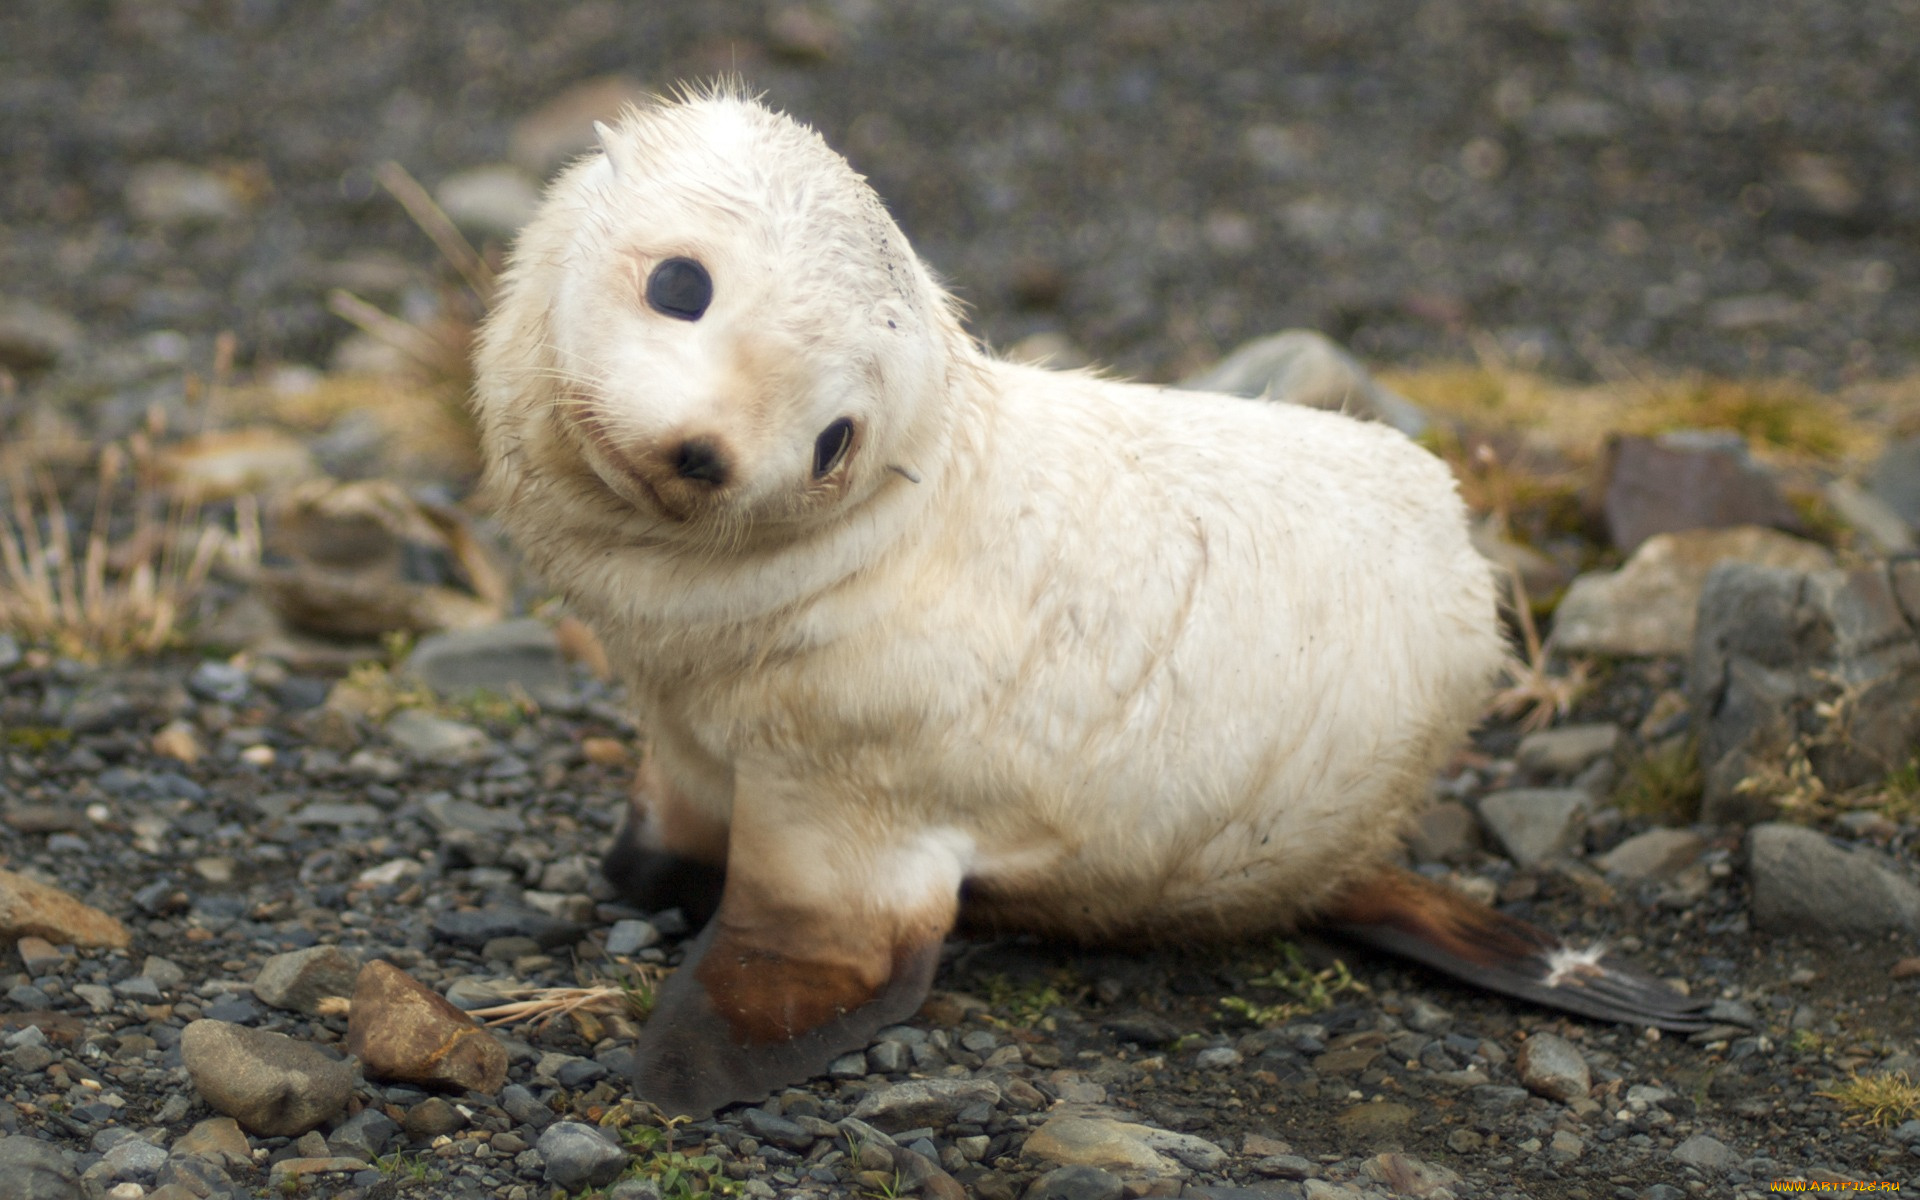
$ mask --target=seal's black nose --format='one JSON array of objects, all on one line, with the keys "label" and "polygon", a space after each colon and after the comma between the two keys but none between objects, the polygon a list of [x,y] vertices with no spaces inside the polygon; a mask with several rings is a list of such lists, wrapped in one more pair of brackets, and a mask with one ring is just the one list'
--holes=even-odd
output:
[{"label": "seal's black nose", "polygon": [[705,438],[692,438],[683,442],[669,454],[669,460],[676,474],[687,480],[708,484],[715,488],[724,487],[730,474],[726,457],[719,447]]}]

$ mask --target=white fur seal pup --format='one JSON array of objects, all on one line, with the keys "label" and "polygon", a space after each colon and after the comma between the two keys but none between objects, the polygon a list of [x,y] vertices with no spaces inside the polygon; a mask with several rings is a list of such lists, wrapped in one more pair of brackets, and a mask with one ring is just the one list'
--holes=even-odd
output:
[{"label": "white fur seal pup", "polygon": [[874,193],[816,134],[736,93],[721,91],[630,112],[557,181],[516,247],[478,350],[477,406],[496,511],[544,575],[595,625],[627,678],[651,746],[609,874],[643,902],[663,907],[725,872],[716,913],[660,996],[637,1056],[636,1092],[667,1110],[699,1114],[804,1078],[918,1008],[955,919],[1085,939],[1243,935],[1319,919],[1491,986],[1597,1015],[1680,1026],[1699,1021],[1686,1000],[1386,865],[1410,808],[1479,711],[1502,651],[1491,569],[1468,545],[1465,512],[1446,466],[1391,429],[1305,408],[1106,381],[996,362],[978,350]]}]

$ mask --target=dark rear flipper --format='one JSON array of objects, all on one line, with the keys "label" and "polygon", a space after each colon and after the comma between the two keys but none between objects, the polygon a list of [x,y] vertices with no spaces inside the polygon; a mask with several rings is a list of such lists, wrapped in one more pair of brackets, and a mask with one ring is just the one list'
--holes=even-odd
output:
[{"label": "dark rear flipper", "polygon": [[1704,1015],[1710,1000],[1684,996],[1666,984],[1596,950],[1576,950],[1548,932],[1473,901],[1456,890],[1391,867],[1354,888],[1319,922],[1331,932],[1422,964],[1479,987],[1589,1017],[1682,1032],[1697,1032],[1718,1023]]}]

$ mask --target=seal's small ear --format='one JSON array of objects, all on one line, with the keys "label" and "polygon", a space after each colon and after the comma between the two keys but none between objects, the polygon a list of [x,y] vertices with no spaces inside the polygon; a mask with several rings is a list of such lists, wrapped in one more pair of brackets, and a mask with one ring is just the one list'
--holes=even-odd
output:
[{"label": "seal's small ear", "polygon": [[634,168],[626,147],[617,136],[612,128],[600,121],[594,121],[593,126],[596,137],[605,155],[606,160],[616,179],[630,175]]}]

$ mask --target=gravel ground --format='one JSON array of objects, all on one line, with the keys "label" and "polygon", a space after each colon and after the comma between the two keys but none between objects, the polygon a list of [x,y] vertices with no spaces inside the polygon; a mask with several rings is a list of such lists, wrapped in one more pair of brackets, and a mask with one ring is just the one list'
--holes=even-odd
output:
[{"label": "gravel ground", "polygon": [[[0,298],[70,315],[82,332],[55,373],[21,375],[26,399],[56,395],[101,431],[125,426],[232,329],[243,362],[325,365],[348,331],[324,306],[335,285],[410,313],[433,305],[434,251],[373,180],[379,162],[399,160],[426,184],[508,156],[513,125],[570,82],[618,71],[658,86],[735,69],[849,152],[996,345],[1054,332],[1126,372],[1171,379],[1246,337],[1297,324],[1323,328],[1378,363],[1468,354],[1479,336],[1572,375],[1633,365],[1797,373],[1818,381],[1911,372],[1920,356],[1920,9],[1909,5],[1324,4],[846,3],[816,7],[474,4],[449,17],[428,3],[15,3],[0,8]],[[952,946],[939,1005],[828,1079],[676,1133],[674,1145],[751,1194],[1120,1195],[1340,1197],[1357,1194],[1650,1197],[1761,1192],[1776,1177],[1910,1181],[1920,1177],[1920,1130],[1851,1126],[1821,1093],[1856,1069],[1917,1068],[1915,983],[1888,975],[1911,942],[1807,944],[1751,933],[1737,836],[1715,830],[1696,878],[1608,889],[1581,863],[1644,827],[1604,811],[1568,865],[1524,869],[1481,849],[1453,862],[1517,915],[1618,946],[1640,963],[1749,1008],[1758,1024],[1691,1042],[1546,1016],[1348,952],[1366,992],[1264,1031],[1232,1016],[1222,999],[1274,1003],[1272,946],[1091,955],[1016,943]],[[208,1016],[337,1045],[345,1022],[275,1009],[250,988],[269,956],[323,944],[390,960],[440,991],[466,976],[560,985],[676,956],[677,922],[609,905],[591,875],[625,778],[582,747],[631,736],[608,689],[587,679],[530,716],[467,720],[472,759],[454,766],[374,723],[335,719],[321,705],[331,683],[263,662],[239,673],[182,659],[111,670],[15,653],[0,641],[0,863],[37,872],[129,923],[134,948],[0,959],[0,1133],[46,1137],[89,1176],[84,1188],[28,1196],[279,1194],[271,1163],[329,1152],[398,1156],[301,1184],[311,1196],[545,1196],[560,1143],[540,1140],[556,1119],[617,1113],[629,1036],[619,1022],[512,1029],[508,1090],[462,1097],[366,1082],[354,1104],[391,1117],[324,1140],[256,1137],[223,1164],[181,1144],[208,1112],[188,1084],[178,1042],[187,1022]],[[1152,1189],[1145,1170],[1061,1174],[1028,1142],[1048,1118],[1071,1112],[1192,1135]],[[214,170],[226,196],[196,216],[154,217],[131,183],[163,159]],[[1679,669],[1660,663],[1617,669],[1577,716],[1636,729]],[[1522,1077],[1519,1049],[1551,1032],[1578,1048],[1592,1087],[1569,1101]],[[1494,730],[1450,788],[1468,800],[1498,783],[1570,783],[1517,769],[1512,731]],[[874,1116],[910,1075],[994,1084],[901,1119]],[[173,721],[208,751],[191,766],[152,748]],[[1912,824],[1882,836],[1910,858]]]}]

